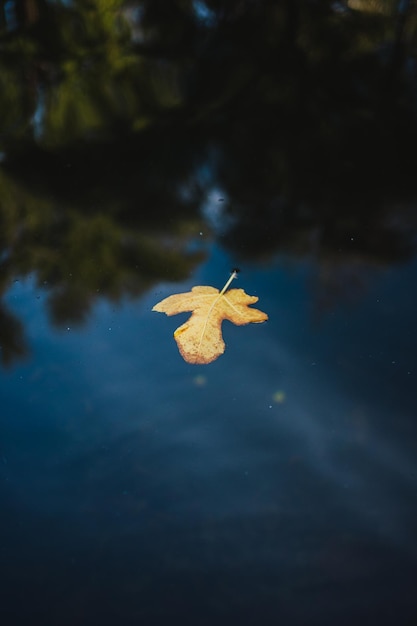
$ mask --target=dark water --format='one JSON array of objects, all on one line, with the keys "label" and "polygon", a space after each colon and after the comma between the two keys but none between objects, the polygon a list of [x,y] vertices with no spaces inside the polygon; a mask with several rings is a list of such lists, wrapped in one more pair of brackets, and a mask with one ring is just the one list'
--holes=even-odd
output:
[{"label": "dark water", "polygon": [[[0,625],[97,625],[228,624],[343,625],[372,623],[401,626],[417,624],[417,296],[417,187],[414,13],[399,14],[395,2],[369,12],[324,2],[249,2],[174,3],[138,2],[123,13],[121,3],[8,3],[1,24],[0,231],[0,506]],[[236,286],[259,298],[258,307],[269,314],[268,323],[241,327],[223,323],[226,353],[207,367],[185,363],[171,335],[187,316],[167,317],[150,310],[158,300],[196,285],[223,286],[235,265],[241,269]]]}]

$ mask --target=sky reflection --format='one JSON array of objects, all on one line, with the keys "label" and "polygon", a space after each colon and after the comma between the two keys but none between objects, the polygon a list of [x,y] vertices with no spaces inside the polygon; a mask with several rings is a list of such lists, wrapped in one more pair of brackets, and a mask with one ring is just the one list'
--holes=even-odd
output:
[{"label": "sky reflection", "polygon": [[[126,300],[118,306],[99,300],[83,328],[52,329],[45,312],[45,295],[30,279],[13,283],[7,294],[8,305],[25,325],[32,356],[1,376],[1,491],[7,512],[0,524],[7,541],[6,560],[17,556],[29,573],[38,559],[36,529],[40,522],[50,535],[42,540],[45,568],[52,567],[50,542],[59,542],[58,554],[72,565],[66,576],[76,608],[80,584],[90,567],[100,569],[101,586],[113,585],[112,608],[125,597],[127,615],[138,610],[163,620],[163,610],[147,589],[148,581],[175,576],[178,595],[184,585],[215,570],[227,587],[237,582],[236,571],[249,571],[250,591],[237,595],[242,610],[266,601],[267,614],[278,614],[271,603],[277,579],[285,578],[278,595],[289,624],[306,618],[306,610],[312,623],[330,624],[339,606],[349,605],[351,615],[376,601],[375,585],[383,587],[391,571],[402,569],[401,606],[410,602],[409,575],[417,560],[415,535],[417,466],[415,450],[414,368],[395,380],[398,402],[391,401],[389,353],[376,358],[377,378],[362,355],[376,346],[387,326],[397,329],[397,338],[409,333],[403,322],[414,312],[414,303],[398,308],[389,306],[394,294],[416,275],[416,264],[377,276],[378,299],[371,288],[354,311],[335,310],[328,324],[314,322],[308,285],[315,268],[304,262],[290,266],[281,258],[266,267],[244,266],[238,285],[257,296],[270,317],[268,324],[240,327],[224,324],[227,352],[210,366],[192,366],[181,360],[171,334],[181,320],[153,314],[152,305],[171,292],[184,291],[194,284],[223,284],[232,260],[215,246],[206,262],[185,283],[156,285],[141,300]],[[310,597],[301,613],[293,594],[299,588],[313,589],[316,584],[334,586],[335,599],[324,608]],[[408,337],[397,353],[412,368],[416,353]],[[134,579],[142,593],[130,595],[128,581]],[[227,614],[227,603],[208,610]],[[114,565],[127,550],[123,565]],[[372,323],[378,310],[381,319]]]},{"label": "sky reflection", "polygon": [[[215,249],[208,264],[201,267],[188,283],[155,287],[140,301],[126,302],[119,307],[103,302],[96,307],[85,328],[51,330],[33,281],[14,283],[8,294],[8,304],[25,324],[33,356],[24,364],[1,376],[2,395],[9,410],[2,415],[3,476],[24,508],[59,510],[69,516],[84,516],[78,493],[67,492],[68,482],[80,481],[79,489],[85,489],[85,475],[73,476],[78,463],[88,462],[91,479],[98,487],[111,476],[113,466],[126,474],[126,483],[114,487],[114,492],[135,489],[136,471],[145,470],[145,483],[139,472],[138,478],[146,492],[149,460],[153,469],[152,480],[180,489],[188,482],[187,490],[205,490],[201,498],[183,496],[168,505],[184,521],[287,513],[295,506],[309,514],[310,497],[315,491],[325,509],[333,498],[343,512],[363,527],[414,553],[416,548],[410,518],[417,513],[413,498],[416,486],[417,468],[414,443],[410,435],[416,428],[410,393],[414,372],[404,373],[396,392],[401,395],[396,411],[389,394],[390,368],[380,360],[378,381],[361,364],[363,352],[377,339],[380,328],[364,337],[359,315],[351,314],[348,327],[344,310],[334,314],[332,324],[313,327],[306,287],[307,265],[287,271],[279,261],[265,271],[246,267],[238,280],[248,293],[259,294],[261,307],[269,313],[270,321],[262,327],[237,328],[224,324],[227,352],[211,367],[190,366],[181,360],[171,334],[181,319],[153,315],[152,304],[173,291],[187,290],[191,284],[222,282],[231,260]],[[333,353],[343,354],[345,342],[359,333],[357,344],[346,351],[349,361],[339,364]],[[385,314],[385,322],[400,328],[403,309]],[[379,301],[390,298],[393,282],[379,285]],[[377,304],[366,296],[360,307],[371,315]],[[403,278],[412,269],[398,270],[397,286]],[[108,468],[103,467],[103,455],[107,457]]]}]

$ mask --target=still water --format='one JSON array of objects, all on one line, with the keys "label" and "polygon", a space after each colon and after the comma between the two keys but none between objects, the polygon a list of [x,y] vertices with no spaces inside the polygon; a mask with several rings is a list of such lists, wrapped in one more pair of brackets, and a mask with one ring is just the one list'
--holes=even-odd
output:
[{"label": "still water", "polygon": [[[412,3],[378,2],[154,1],[22,2],[14,1],[0,16],[0,626],[161,626],[170,622],[193,626],[229,625],[344,626],[367,624],[413,626],[417,623],[417,182],[416,16]],[[256,306],[269,315],[269,322],[238,327],[224,321],[225,354],[208,366],[190,365],[181,358],[172,334],[188,315],[167,317],[151,310],[159,300],[201,284],[221,288],[236,265],[242,271],[233,285],[260,299]]]},{"label": "still water", "polygon": [[1,449],[2,559],[5,624],[35,619],[42,624],[161,624],[172,617],[200,625],[237,619],[243,623],[273,623],[279,618],[290,624],[331,624],[378,618],[381,623],[410,623],[415,607],[417,484],[415,389],[417,337],[413,327],[417,302],[410,295],[417,276],[416,262],[395,270],[376,271],[363,298],[353,307],[341,307],[314,320],[310,287],[315,271],[311,264],[275,259],[263,268],[244,266],[238,280],[248,293],[257,295],[270,318],[268,324],[236,328],[225,322],[226,353],[209,367],[183,363],[172,337],[178,318],[166,318],[150,310],[156,301],[173,292],[187,290],[194,284],[222,283],[232,259],[214,245],[208,259],[185,283],[156,285],[141,299],[115,307],[100,301],[83,328],[51,330],[45,314],[45,294],[30,278],[13,284],[6,295],[9,307],[25,324],[31,355],[26,362],[1,375]]}]

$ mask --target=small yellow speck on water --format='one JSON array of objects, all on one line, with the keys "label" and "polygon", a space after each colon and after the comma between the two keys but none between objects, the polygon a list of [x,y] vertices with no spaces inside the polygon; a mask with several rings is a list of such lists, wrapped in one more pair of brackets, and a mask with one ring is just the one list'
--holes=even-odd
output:
[{"label": "small yellow speck on water", "polygon": [[207,382],[207,378],[206,377],[202,375],[198,375],[193,378],[193,384],[199,387],[205,386]]},{"label": "small yellow speck on water", "polygon": [[284,391],[280,390],[280,391],[275,392],[272,396],[273,401],[278,404],[282,404],[284,403],[286,399],[286,395]]}]

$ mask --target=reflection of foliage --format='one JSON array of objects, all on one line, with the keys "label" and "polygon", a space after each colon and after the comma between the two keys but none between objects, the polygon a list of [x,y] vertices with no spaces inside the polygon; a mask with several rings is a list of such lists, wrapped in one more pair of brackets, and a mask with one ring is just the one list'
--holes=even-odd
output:
[{"label": "reflection of foliage", "polygon": [[122,2],[118,0],[96,0],[88,3],[78,1],[63,9],[68,14],[67,19],[60,19],[60,42],[64,58],[60,68],[59,79],[52,82],[44,92],[41,103],[42,129],[42,137],[45,144],[52,145],[59,143],[67,144],[72,141],[96,133],[117,121],[121,124],[141,110],[135,92],[135,77],[141,76],[140,60],[130,51],[128,28],[120,13]]},{"label": "reflection of foliage", "polygon": [[[80,0],[69,4],[57,3],[49,4],[32,0],[39,5],[34,21],[27,22],[26,12],[20,12],[25,28],[18,29],[15,36],[4,38],[2,60],[0,64],[0,82],[4,87],[0,101],[1,110],[9,111],[16,119],[15,106],[25,104],[26,125],[21,118],[20,123],[28,138],[35,136],[38,142],[50,147],[66,145],[79,139],[88,139],[145,127],[156,111],[177,107],[181,98],[176,72],[168,64],[163,65],[156,59],[147,59],[134,52],[128,24],[125,18],[122,0],[92,0],[87,3]],[[0,129],[5,137],[16,139],[15,126],[3,114]],[[16,83],[16,72],[9,69],[12,63],[18,66],[23,75]]]},{"label": "reflection of foliage", "polygon": [[[48,304],[53,322],[59,325],[83,322],[95,300],[103,297],[118,303],[125,296],[138,297],[157,280],[180,280],[187,276],[196,262],[201,259],[201,254],[187,252],[188,241],[199,231],[199,223],[186,217],[158,228],[147,225],[139,217],[104,214],[100,211],[84,214],[71,207],[57,207],[54,202],[37,199],[12,183],[5,175],[0,178],[1,198],[12,198],[11,204],[6,203],[0,213],[2,219],[1,242],[3,257],[0,293],[4,292],[14,278],[34,274],[40,288],[49,293]],[[0,312],[1,321],[1,357],[6,364],[26,352],[20,324],[3,308]]]},{"label": "reflection of foliage", "polygon": [[101,293],[112,299],[117,300],[127,293],[133,296],[140,294],[156,279],[176,280],[185,276],[195,261],[194,255],[186,254],[185,249],[189,238],[200,228],[185,216],[182,220],[156,228],[141,226],[141,216],[137,217],[136,224],[132,223],[133,215],[125,217],[100,212],[84,214],[70,207],[57,208],[54,202],[34,199],[2,176],[1,181],[2,191],[12,195],[19,210],[1,213],[4,217],[3,248],[7,253],[3,271],[3,281],[8,271],[20,275],[25,275],[35,271],[41,284],[46,284],[60,292],[63,286],[90,294],[93,299],[96,293]]},{"label": "reflection of foliage", "polygon": [[348,0],[347,3],[348,7],[354,10],[362,11],[372,13],[378,13],[390,15],[394,14],[398,4],[398,0]]},{"label": "reflection of foliage", "polygon": [[284,0],[280,2],[251,0],[141,0],[127,5],[121,0],[77,0],[71,3],[15,0],[17,22],[14,29],[0,31],[0,140],[7,172],[0,180],[0,251],[3,267],[2,292],[14,277],[34,272],[42,285],[45,280],[50,290],[49,308],[56,323],[85,319],[98,294],[118,301],[124,294],[139,295],[155,280],[182,278],[198,259],[186,254],[187,244],[199,221],[195,216],[213,186],[224,194],[222,243],[238,255],[257,258],[283,251],[291,255],[314,255],[323,269],[341,257],[357,266],[358,260],[381,264],[405,260],[415,253],[415,186],[416,98],[403,61],[415,48],[412,14],[406,16],[408,28],[383,12],[349,11],[335,13],[330,1]]}]

